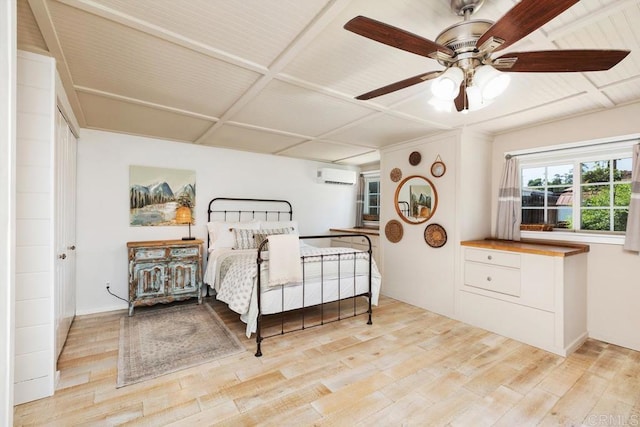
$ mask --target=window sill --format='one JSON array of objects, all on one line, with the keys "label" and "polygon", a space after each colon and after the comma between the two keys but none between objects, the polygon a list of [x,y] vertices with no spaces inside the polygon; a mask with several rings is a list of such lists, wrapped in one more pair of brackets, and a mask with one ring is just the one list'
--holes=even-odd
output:
[{"label": "window sill", "polygon": [[573,232],[553,231],[521,231],[521,238],[543,240],[560,240],[570,242],[601,244],[623,245],[625,240],[625,235],[613,235],[597,234]]}]

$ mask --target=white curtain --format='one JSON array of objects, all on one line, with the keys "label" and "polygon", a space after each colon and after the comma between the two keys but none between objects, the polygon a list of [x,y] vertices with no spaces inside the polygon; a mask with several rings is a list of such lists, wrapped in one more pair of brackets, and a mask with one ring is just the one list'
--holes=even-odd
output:
[{"label": "white curtain", "polygon": [[521,195],[519,171],[517,158],[509,156],[506,160],[499,190],[496,229],[496,238],[508,240],[520,241],[521,205]]},{"label": "white curtain", "polygon": [[631,200],[630,200],[624,247],[625,250],[640,252],[640,144],[636,144],[633,151],[632,164]]},{"label": "white curtain", "polygon": [[365,181],[364,177],[361,173],[359,176],[358,183],[356,205],[356,216],[355,227],[363,227],[364,223],[363,222],[364,198],[365,186]]}]

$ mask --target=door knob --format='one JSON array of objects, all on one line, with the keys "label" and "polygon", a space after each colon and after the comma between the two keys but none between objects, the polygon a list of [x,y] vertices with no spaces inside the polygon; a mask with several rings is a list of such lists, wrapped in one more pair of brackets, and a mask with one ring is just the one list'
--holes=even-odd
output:
[{"label": "door knob", "polygon": [[63,260],[67,258],[65,257],[67,257],[65,253],[64,253],[60,255],[59,254],[58,258]]},{"label": "door knob", "polygon": [[75,250],[76,248],[76,246],[74,245],[70,246],[67,248],[70,250]]}]

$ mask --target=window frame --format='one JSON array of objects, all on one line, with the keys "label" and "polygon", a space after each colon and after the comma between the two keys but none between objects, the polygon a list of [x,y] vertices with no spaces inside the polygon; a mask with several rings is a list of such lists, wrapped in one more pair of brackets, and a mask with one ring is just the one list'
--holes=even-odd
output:
[{"label": "window frame", "polygon": [[369,182],[378,182],[378,192],[373,194],[377,194],[378,206],[377,204],[378,214],[378,220],[363,220],[364,222],[371,223],[379,224],[381,195],[381,180],[379,171],[372,171],[368,172],[364,172],[362,173],[364,180],[364,194],[363,215],[368,215],[369,209],[371,205],[369,203],[369,197],[371,193],[369,191]]},{"label": "window frame", "polygon": [[[559,165],[573,164],[573,182],[574,202],[572,206],[572,220],[574,224],[581,224],[581,195],[580,190],[582,186],[580,164],[587,162],[609,160],[632,157],[633,145],[640,143],[640,135],[631,135],[631,136],[605,140],[594,141],[590,143],[568,144],[560,146],[539,148],[538,151],[513,152],[504,154],[519,156],[519,180],[522,176],[522,170],[526,168],[558,166]],[[585,243],[624,244],[625,232],[619,231],[608,231],[575,229],[571,230],[555,228],[552,232],[530,231],[521,230],[521,237],[545,240],[565,240]],[[525,187],[524,183],[520,182],[521,190]],[[545,218],[547,208],[545,199]],[[613,209],[610,204],[609,209]]]}]

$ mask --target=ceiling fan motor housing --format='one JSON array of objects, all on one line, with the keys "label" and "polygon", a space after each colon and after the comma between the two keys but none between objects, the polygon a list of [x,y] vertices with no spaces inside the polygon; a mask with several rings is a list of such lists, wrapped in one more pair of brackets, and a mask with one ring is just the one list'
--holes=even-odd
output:
[{"label": "ceiling fan motor housing", "polygon": [[457,15],[464,16],[472,14],[480,9],[485,0],[451,0],[451,8]]},{"label": "ceiling fan motor housing", "polygon": [[470,20],[457,23],[447,28],[438,35],[435,41],[439,44],[443,45],[455,51],[456,55],[452,58],[440,56],[436,58],[442,66],[449,67],[455,64],[466,71],[483,63],[489,56],[489,52],[482,52],[477,49],[476,44],[477,40],[493,25],[493,22],[488,20]]}]

